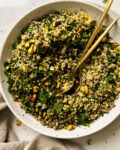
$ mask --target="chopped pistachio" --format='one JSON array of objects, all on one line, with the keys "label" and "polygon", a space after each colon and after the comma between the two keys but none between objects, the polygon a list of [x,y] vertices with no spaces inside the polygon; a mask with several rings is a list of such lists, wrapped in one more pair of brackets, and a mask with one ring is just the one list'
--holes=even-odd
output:
[{"label": "chopped pistachio", "polygon": [[21,121],[17,120],[16,123],[17,126],[21,126]]},{"label": "chopped pistachio", "polygon": [[86,85],[85,84],[84,91],[87,95],[88,93],[88,86]]},{"label": "chopped pistachio", "polygon": [[25,45],[26,48],[29,48],[30,47],[30,43],[28,41]]},{"label": "chopped pistachio", "polygon": [[92,139],[88,139],[87,143],[89,144],[87,145],[92,145]]},{"label": "chopped pistachio", "polygon": [[69,131],[70,131],[74,129],[75,127],[75,125],[69,125],[65,128]]},{"label": "chopped pistachio", "polygon": [[28,50],[28,54],[31,55],[33,55],[34,51],[33,47],[31,46]]}]

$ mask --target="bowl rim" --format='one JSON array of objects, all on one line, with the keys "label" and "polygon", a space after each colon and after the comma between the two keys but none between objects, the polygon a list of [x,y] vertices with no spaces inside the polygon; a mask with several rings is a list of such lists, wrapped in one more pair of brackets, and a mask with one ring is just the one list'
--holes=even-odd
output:
[{"label": "bowl rim", "polygon": [[[49,6],[47,5],[54,4],[68,2],[79,3],[94,7],[101,11],[103,11],[103,8],[105,7],[100,7],[97,5],[93,3],[87,2],[89,3],[84,2],[81,0],[55,0],[51,2],[47,2],[36,7],[34,7],[21,15],[21,17],[16,20],[10,28],[10,29],[7,34],[3,43],[1,47],[2,47],[0,53],[0,62],[1,64],[1,59],[4,48],[6,44],[6,42],[9,36],[13,30],[15,26],[17,26],[22,20],[24,18],[31,13],[36,10],[42,7]],[[7,101],[6,95],[2,87],[2,80],[0,75],[0,90],[5,101],[7,105],[11,111],[18,119],[22,121],[25,125],[38,133],[40,133],[47,136],[55,138],[64,139],[74,139],[83,137],[88,136],[101,130],[105,128],[106,127],[116,119],[119,115],[119,114],[117,115],[110,121],[103,126],[96,130],[95,130],[88,134],[81,136],[64,137],[62,136],[56,136],[49,134],[47,134],[47,133],[43,131],[39,131],[38,129],[33,128],[22,119],[16,112],[9,104],[8,99]]]}]

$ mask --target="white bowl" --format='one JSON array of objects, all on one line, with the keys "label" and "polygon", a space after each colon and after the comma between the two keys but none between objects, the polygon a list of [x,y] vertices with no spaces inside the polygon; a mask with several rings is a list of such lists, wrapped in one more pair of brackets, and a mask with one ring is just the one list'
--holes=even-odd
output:
[{"label": "white bowl", "polygon": [[[15,24],[15,25],[11,30],[4,44],[3,48],[1,52],[0,59],[1,63],[0,64],[0,83],[2,91],[3,96],[7,104],[10,109],[16,116],[18,118],[26,125],[36,131],[45,135],[57,138],[62,138],[67,139],[81,137],[89,135],[96,132],[100,130],[109,124],[119,115],[120,111],[120,100],[116,100],[115,103],[116,103],[116,107],[112,109],[109,113],[104,115],[104,117],[101,117],[93,123],[88,127],[80,126],[75,129],[76,130],[68,131],[64,129],[60,130],[55,130],[42,125],[30,115],[26,113],[19,107],[18,102],[13,101],[13,97],[9,94],[8,89],[7,78],[4,73],[4,69],[3,65],[5,60],[11,57],[11,46],[14,42],[20,33],[21,30],[32,20],[38,17],[40,17],[52,10],[59,10],[63,9],[72,11],[76,10],[77,11],[81,9],[86,10],[86,12],[90,14],[93,18],[94,19],[98,20],[101,15],[102,11],[100,8],[95,8],[97,7],[88,4],[73,0],[74,1],[60,1],[47,4],[36,8],[27,14]],[[112,29],[110,33],[114,40],[118,42],[120,35],[118,31],[120,29],[118,25],[115,25]],[[108,16],[105,22],[107,25],[111,23],[113,19],[108,14]]]}]

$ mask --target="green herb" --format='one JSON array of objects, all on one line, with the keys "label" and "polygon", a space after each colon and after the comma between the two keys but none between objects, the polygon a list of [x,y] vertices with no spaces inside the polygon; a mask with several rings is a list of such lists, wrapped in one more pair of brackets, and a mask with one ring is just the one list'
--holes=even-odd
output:
[{"label": "green herb", "polygon": [[95,86],[95,90],[98,90],[100,84],[98,83],[96,83]]},{"label": "green herb", "polygon": [[72,12],[76,15],[77,13],[77,11]]},{"label": "green herb", "polygon": [[73,29],[71,27],[67,27],[67,30],[70,31]]},{"label": "green herb", "polygon": [[97,95],[93,95],[93,98],[97,98]]},{"label": "green herb", "polygon": [[31,112],[35,109],[31,107],[27,108],[30,110],[28,111],[32,111]]},{"label": "green herb", "polygon": [[77,25],[79,23],[75,20],[70,24],[73,26]]},{"label": "green herb", "polygon": [[32,28],[28,28],[27,31],[27,32],[31,32],[30,33],[34,30]]},{"label": "green herb", "polygon": [[86,24],[87,27],[90,27],[92,25],[90,24]]},{"label": "green herb", "polygon": [[95,27],[97,23],[98,22],[94,20],[91,22],[91,26],[94,27]]},{"label": "green herb", "polygon": [[113,63],[118,63],[116,62],[120,59],[120,55],[115,56],[109,51],[108,50],[106,54],[110,61],[111,59]]},{"label": "green herb", "polygon": [[85,125],[85,127],[87,122],[87,126],[90,122],[89,119],[89,114],[87,113],[80,113],[78,121],[78,125]]},{"label": "green herb", "polygon": [[18,40],[18,44],[22,41],[21,37],[18,37],[17,42]]},{"label": "green herb", "polygon": [[118,54],[117,56],[113,56],[112,61],[113,63],[117,63],[117,62],[120,58],[120,56]]},{"label": "green herb", "polygon": [[52,72],[48,72],[49,77],[50,76],[53,76],[53,73]]},{"label": "green herb", "polygon": [[33,56],[32,55],[28,55],[29,60],[32,60],[33,58]]},{"label": "green herb", "polygon": [[84,38],[88,38],[90,36],[88,34],[84,32],[82,36]]},{"label": "green herb", "polygon": [[9,84],[8,91],[11,95],[12,94],[12,90],[10,85]]},{"label": "green herb", "polygon": [[6,61],[4,64],[4,67],[8,66],[10,64]]},{"label": "green herb", "polygon": [[56,10],[53,10],[49,13],[56,14],[60,14],[60,12]]},{"label": "green herb", "polygon": [[22,105],[22,108],[25,109],[26,109],[26,105]]},{"label": "green herb", "polygon": [[63,36],[64,35],[65,35],[69,34],[65,31],[62,31]]},{"label": "green herb", "polygon": [[25,105],[27,105],[29,102],[30,101],[24,100],[23,103]]},{"label": "green herb", "polygon": [[110,68],[109,71],[109,73],[114,73],[115,68]]},{"label": "green herb", "polygon": [[[13,80],[9,77],[8,76],[8,81],[7,82],[11,85],[13,84]],[[12,86],[10,86],[10,87],[11,87]]]},{"label": "green herb", "polygon": [[70,111],[74,111],[74,107],[70,107]]},{"label": "green herb", "polygon": [[85,126],[90,127],[90,123],[85,123]]},{"label": "green herb", "polygon": [[71,77],[70,77],[66,79],[68,80],[66,81],[71,81]]},{"label": "green herb", "polygon": [[39,92],[38,95],[39,100],[43,103],[46,103],[47,101],[48,95],[42,92]]},{"label": "green herb", "polygon": [[104,85],[104,88],[108,88],[109,84],[107,81]]},{"label": "green herb", "polygon": [[43,66],[47,63],[44,62],[42,62],[41,65]]},{"label": "green herb", "polygon": [[120,81],[120,79],[117,73],[116,76],[116,80],[119,81]]},{"label": "green herb", "polygon": [[105,79],[108,83],[109,82],[113,80],[113,79],[112,75],[108,75]]},{"label": "green herb", "polygon": [[115,59],[115,56],[109,51],[107,51],[106,56],[110,59],[108,60],[112,60],[114,62],[118,61],[117,60],[116,61],[117,57]]},{"label": "green herb", "polygon": [[68,82],[66,86],[70,86],[70,82],[69,84]]},{"label": "green herb", "polygon": [[74,46],[76,46],[80,44],[80,39],[76,38],[73,43]]},{"label": "green herb", "polygon": [[54,110],[58,115],[61,111],[61,106],[60,108],[59,104],[55,104],[54,109]]},{"label": "green herb", "polygon": [[95,27],[97,22],[96,21],[92,21],[89,27],[89,33],[92,33]]},{"label": "green herb", "polygon": [[49,94],[50,91],[48,87],[46,90],[46,92],[48,92]]},{"label": "green herb", "polygon": [[50,38],[54,37],[54,35],[52,34],[48,34],[49,39]]},{"label": "green herb", "polygon": [[49,23],[46,23],[45,26],[46,30],[47,28],[49,32],[51,30],[50,25]]},{"label": "green herb", "polygon": [[15,48],[16,50],[16,44],[15,42],[12,46],[13,51]]},{"label": "green herb", "polygon": [[48,16],[48,19],[52,22],[54,16]]}]

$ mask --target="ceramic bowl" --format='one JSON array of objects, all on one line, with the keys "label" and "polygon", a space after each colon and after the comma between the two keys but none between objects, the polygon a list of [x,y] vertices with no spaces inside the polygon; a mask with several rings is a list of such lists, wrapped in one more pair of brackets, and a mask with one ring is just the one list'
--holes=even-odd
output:
[{"label": "ceramic bowl", "polygon": [[[49,12],[49,11],[54,10],[63,10],[61,9],[73,11],[78,11],[82,9],[89,13],[93,18],[94,19],[98,20],[102,13],[102,9],[96,7],[92,5],[78,1],[72,0],[74,1],[61,1],[49,3],[45,5],[37,7],[22,17],[14,26],[7,37],[5,42],[3,48],[0,53],[0,83],[3,96],[8,106],[15,116],[20,120],[26,125],[36,131],[42,134],[53,137],[58,138],[62,138],[66,139],[75,138],[86,136],[96,132],[100,130],[109,124],[119,115],[120,111],[120,100],[116,100],[115,103],[116,103],[116,107],[111,110],[108,114],[106,114],[102,117],[101,117],[93,123],[88,127],[80,126],[75,129],[71,131],[68,131],[64,129],[60,130],[55,130],[42,125],[39,121],[35,120],[30,114],[24,112],[19,106],[18,102],[13,101],[13,97],[9,94],[8,89],[7,78],[4,73],[4,69],[3,65],[5,60],[11,57],[11,46],[16,40],[22,29],[35,18],[41,17]],[[120,33],[118,32],[120,29],[119,25],[115,25],[110,32],[111,35],[115,41],[119,41]],[[105,24],[107,25],[111,23],[113,19],[110,15],[108,15],[104,23]]]}]

